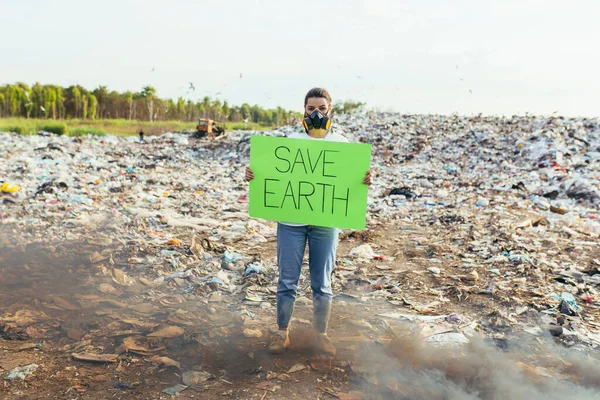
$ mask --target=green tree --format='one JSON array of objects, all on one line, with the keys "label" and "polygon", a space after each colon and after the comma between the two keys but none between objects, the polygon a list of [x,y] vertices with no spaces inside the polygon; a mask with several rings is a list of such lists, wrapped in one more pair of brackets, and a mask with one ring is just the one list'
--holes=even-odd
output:
[{"label": "green tree", "polygon": [[218,120],[216,121],[220,120],[221,113],[222,103],[220,100],[216,99],[217,100],[214,100],[212,105],[211,108],[213,115],[213,119]]},{"label": "green tree", "polygon": [[127,92],[123,93],[123,97],[127,104],[128,108],[128,119],[130,120],[132,119],[133,109],[133,103],[134,99],[133,94],[131,91],[125,91]]},{"label": "green tree", "polygon": [[98,102],[98,110],[97,114],[99,118],[105,118],[105,112],[107,105],[107,101],[109,93],[107,86],[103,86],[101,85],[92,91],[92,93],[96,98]]},{"label": "green tree", "polygon": [[230,112],[231,111],[229,105],[227,101],[224,101],[222,106],[221,109],[222,114],[225,120],[229,120]]},{"label": "green tree", "polygon": [[98,104],[96,97],[92,94],[90,93],[87,98],[88,98],[89,109],[88,114],[88,118],[92,120],[94,120],[96,117],[97,112]]},{"label": "green tree", "polygon": [[153,86],[147,85],[149,86],[145,86],[142,90],[141,95],[147,102],[148,106],[149,117],[149,121],[152,122],[153,121],[154,103],[155,96],[156,92],[156,90]]},{"label": "green tree", "polygon": [[[155,120],[174,119],[189,121],[202,117],[235,122],[244,120],[267,124],[281,125],[292,121],[297,115],[280,107],[273,109],[265,109],[257,105],[250,106],[246,104],[235,106],[219,99],[214,100],[207,96],[195,102],[179,98],[175,101],[171,99],[162,99],[156,96],[156,88],[147,85],[138,93],[109,91],[106,86],[99,86],[91,92],[79,85],[72,85],[65,88],[55,85],[43,85],[36,81],[30,88],[26,83],[18,82],[14,84],[0,85],[0,117],[49,118],[57,119],[72,118],[92,119],[101,118],[119,118]],[[349,104],[339,106],[341,111],[349,109]]]},{"label": "green tree", "polygon": [[208,118],[208,113],[210,112],[211,104],[212,103],[210,98],[209,96],[205,96],[202,100],[202,104],[204,108],[204,117],[207,118]]},{"label": "green tree", "polygon": [[75,113],[74,116],[75,118],[79,118],[81,114],[82,104],[82,99],[81,92],[77,86],[75,86],[72,90],[72,102],[74,105],[74,109]]},{"label": "green tree", "polygon": [[82,119],[86,119],[88,115],[88,96],[86,95],[82,95],[81,98],[82,112],[81,117]]},{"label": "green tree", "polygon": [[190,100],[189,99],[186,103],[186,121],[191,121],[195,120],[196,116],[196,108],[194,103]]},{"label": "green tree", "polygon": [[186,105],[184,99],[181,97],[179,97],[177,101],[177,117],[175,117],[179,120],[181,120],[185,119],[186,111]]},{"label": "green tree", "polygon": [[243,120],[250,120],[252,117],[251,109],[249,105],[246,103],[244,103],[241,107],[241,116]]}]

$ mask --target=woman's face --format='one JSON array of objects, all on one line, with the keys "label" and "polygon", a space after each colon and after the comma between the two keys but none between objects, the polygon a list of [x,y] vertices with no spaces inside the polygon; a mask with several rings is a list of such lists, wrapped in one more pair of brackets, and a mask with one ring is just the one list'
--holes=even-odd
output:
[{"label": "woman's face", "polygon": [[307,99],[307,103],[305,107],[305,115],[311,115],[314,111],[318,110],[321,114],[329,116],[330,110],[330,105],[327,99],[319,97],[312,97]]}]

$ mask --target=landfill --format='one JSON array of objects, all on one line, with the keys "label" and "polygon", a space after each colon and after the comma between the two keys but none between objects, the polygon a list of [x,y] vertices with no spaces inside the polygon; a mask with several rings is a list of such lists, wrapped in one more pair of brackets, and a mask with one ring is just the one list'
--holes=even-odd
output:
[{"label": "landfill", "polygon": [[50,134],[25,136],[0,132],[0,374],[6,377],[0,396],[9,399],[32,395],[64,398],[150,396],[154,398],[313,398],[374,399],[600,398],[600,139],[600,122],[596,119],[525,116],[510,117],[409,115],[395,113],[365,112],[335,117],[334,128],[351,142],[372,144],[373,185],[369,189],[367,228],[363,231],[342,230],[333,279],[334,303],[329,335],[339,352],[330,366],[312,355],[312,305],[308,272],[304,268],[291,330],[292,349],[283,355],[269,355],[264,348],[275,327],[276,263],[276,222],[248,217],[248,185],[243,179],[252,135],[288,136],[300,127],[286,126],[270,131],[237,131],[215,140],[196,139],[182,132],[144,138],[108,136],[67,137]]}]

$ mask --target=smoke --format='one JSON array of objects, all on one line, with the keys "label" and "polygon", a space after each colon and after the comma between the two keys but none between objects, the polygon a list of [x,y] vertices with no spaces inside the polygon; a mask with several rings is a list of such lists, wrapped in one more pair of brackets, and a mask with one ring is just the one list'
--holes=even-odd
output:
[{"label": "smoke", "polygon": [[600,363],[587,354],[561,348],[548,340],[531,340],[525,337],[512,340],[508,352],[503,351],[480,340],[475,340],[467,345],[456,347],[439,347],[428,344],[408,333],[403,337],[396,337],[386,345],[366,344],[357,353],[356,362],[352,362],[352,369],[360,379],[360,390],[373,398],[412,399],[476,400],[498,399],[557,400],[571,399],[580,400],[600,399]]}]

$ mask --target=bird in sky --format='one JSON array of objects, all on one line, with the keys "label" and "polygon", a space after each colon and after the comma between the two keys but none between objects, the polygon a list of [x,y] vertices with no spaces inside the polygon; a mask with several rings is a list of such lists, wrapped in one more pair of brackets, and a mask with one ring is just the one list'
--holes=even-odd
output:
[{"label": "bird in sky", "polygon": [[193,83],[191,82],[189,82],[189,89],[193,91],[195,91],[195,87]]},{"label": "bird in sky", "polygon": [[243,77],[243,73],[240,73],[240,79],[244,78]]},{"label": "bird in sky", "polygon": [[151,70],[151,72],[154,72],[155,71],[155,67],[154,66]]}]

